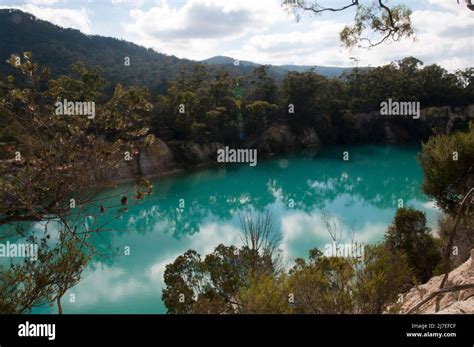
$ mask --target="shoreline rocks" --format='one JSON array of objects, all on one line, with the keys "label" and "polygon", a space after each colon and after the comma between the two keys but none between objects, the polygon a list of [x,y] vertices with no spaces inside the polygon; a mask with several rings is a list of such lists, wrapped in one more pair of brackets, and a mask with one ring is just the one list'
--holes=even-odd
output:
[{"label": "shoreline rocks", "polygon": [[[420,308],[416,313],[425,314],[463,314],[467,313],[474,314],[474,288],[445,293],[437,296],[441,297],[440,304],[440,310],[435,313],[436,302],[436,298],[433,298],[423,305]],[[406,313],[417,304],[434,292],[438,290],[442,279],[443,275],[432,277],[427,283],[415,287],[403,295],[403,303],[399,313]],[[460,266],[450,272],[445,288],[453,286],[469,284],[474,284],[474,249],[472,249],[470,258]]]},{"label": "shoreline rocks", "polygon": [[293,130],[288,124],[273,124],[259,137],[243,139],[239,144],[227,144],[216,142],[199,143],[188,140],[172,140],[166,142],[159,138],[150,146],[143,151],[138,159],[129,162],[125,162],[115,169],[100,174],[99,182],[110,180],[114,182],[132,180],[140,173],[149,177],[155,177],[164,176],[216,163],[217,150],[224,147],[257,149],[260,158],[277,154],[282,154],[306,148],[319,148],[325,144],[330,145],[341,143],[364,144],[395,144],[419,142],[427,138],[434,132],[441,134],[447,134],[466,128],[469,121],[474,121],[474,104],[464,108],[436,107],[422,109],[419,119],[409,119],[386,116],[382,116],[377,112],[366,114],[353,114],[347,121],[347,127],[338,130],[338,134],[333,134],[329,141],[321,141],[317,129],[310,127],[297,131]]}]

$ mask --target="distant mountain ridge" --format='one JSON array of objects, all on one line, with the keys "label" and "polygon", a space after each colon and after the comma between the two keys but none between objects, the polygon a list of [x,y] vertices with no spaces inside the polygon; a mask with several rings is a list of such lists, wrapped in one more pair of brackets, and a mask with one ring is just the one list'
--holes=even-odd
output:
[{"label": "distant mountain ridge", "polygon": [[[289,72],[304,72],[308,71],[313,70],[318,73],[329,78],[336,77],[347,71],[351,71],[351,68],[339,67],[317,66],[297,65],[293,65],[289,64],[287,65],[268,65],[271,71],[279,75],[284,75]],[[216,56],[211,58],[200,61],[205,64],[222,65],[224,66],[229,65],[234,65],[235,59],[230,57],[222,56]],[[246,61],[238,60],[239,66],[250,67],[255,67],[260,66],[265,64],[254,63],[250,61]]]}]

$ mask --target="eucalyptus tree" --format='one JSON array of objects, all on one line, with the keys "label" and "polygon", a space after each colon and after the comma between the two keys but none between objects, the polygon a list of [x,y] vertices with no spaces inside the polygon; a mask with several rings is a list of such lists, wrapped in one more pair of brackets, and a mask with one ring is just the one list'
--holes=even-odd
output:
[{"label": "eucalyptus tree", "polygon": [[[29,312],[36,305],[55,300],[61,313],[60,299],[69,288],[77,283],[87,262],[96,252],[89,240],[90,234],[106,230],[107,223],[96,217],[109,209],[115,210],[114,217],[126,211],[125,205],[130,201],[125,193],[97,199],[98,186],[113,183],[114,177],[109,173],[127,161],[136,158],[144,147],[152,142],[144,117],[152,108],[146,89],[134,87],[127,88],[117,85],[111,99],[106,100],[100,91],[105,85],[98,68],[88,68],[79,62],[72,67],[76,77],[66,76],[51,79],[48,68],[40,69],[33,60],[30,51],[21,56],[13,55],[8,61],[18,72],[18,78],[9,75],[1,84],[0,107],[2,157],[0,163],[0,240],[29,241],[39,245],[38,260],[7,264],[2,263],[2,273],[0,299],[2,311],[13,313]],[[137,173],[137,192],[127,192],[138,200],[152,189],[147,180]],[[35,225],[42,229],[42,234],[31,233]]]},{"label": "eucalyptus tree", "polygon": [[[354,20],[353,24],[345,26],[340,33],[340,38],[341,42],[345,47],[350,48],[356,46],[367,48],[371,48],[379,45],[385,42],[399,41],[403,39],[414,37],[415,33],[415,29],[412,22],[412,12],[409,7],[411,3],[407,1],[401,1],[401,4],[395,5],[390,4],[385,0],[345,0],[338,2],[335,6],[333,1],[325,0],[283,0],[282,3],[284,7],[295,14],[297,21],[301,18],[302,14],[308,12],[316,15],[333,12],[331,13],[355,10]],[[474,10],[474,5],[472,0],[463,0],[469,10]],[[457,0],[458,5],[461,0]]]}]

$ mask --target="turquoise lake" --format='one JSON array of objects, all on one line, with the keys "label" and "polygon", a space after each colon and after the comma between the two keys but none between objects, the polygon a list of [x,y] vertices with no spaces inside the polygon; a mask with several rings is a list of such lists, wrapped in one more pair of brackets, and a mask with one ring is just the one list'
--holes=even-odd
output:
[{"label": "turquoise lake", "polygon": [[[350,242],[352,238],[361,243],[373,243],[381,240],[387,227],[394,217],[399,199],[403,199],[405,206],[412,206],[427,213],[428,226],[435,230],[439,212],[421,191],[422,171],[416,159],[420,147],[378,146],[333,147],[319,151],[261,159],[256,167],[243,164],[229,164],[225,167],[213,167],[155,180],[153,194],[138,203],[131,201],[128,212],[106,225],[110,230],[95,236],[93,242],[100,253],[112,255],[95,257],[83,275],[81,282],[64,296],[62,301],[65,313],[165,313],[166,309],[161,301],[164,267],[188,249],[193,249],[202,255],[209,253],[220,243],[241,245],[239,212],[249,209],[260,212],[268,210],[275,216],[275,223],[282,237],[280,248],[285,264],[298,257],[306,257],[309,250],[315,247],[323,248],[332,241],[323,221],[323,215],[329,215],[339,220],[342,232],[341,241]],[[132,187],[124,185],[103,193],[111,195]],[[35,309],[34,313],[57,312],[54,308]],[[350,161],[343,161],[343,153],[346,149],[350,155]],[[123,255],[124,247],[129,247],[131,255]],[[68,296],[75,293],[76,302],[71,303]],[[110,218],[107,213],[100,218]],[[184,208],[179,207],[184,200]]]}]

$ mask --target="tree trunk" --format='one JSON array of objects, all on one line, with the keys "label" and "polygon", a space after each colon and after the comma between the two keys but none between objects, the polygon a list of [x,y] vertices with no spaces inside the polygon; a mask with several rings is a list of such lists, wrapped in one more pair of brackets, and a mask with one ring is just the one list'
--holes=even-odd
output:
[{"label": "tree trunk", "polygon": [[63,311],[61,301],[61,296],[57,296],[56,300],[58,308],[58,314],[63,314]]}]

